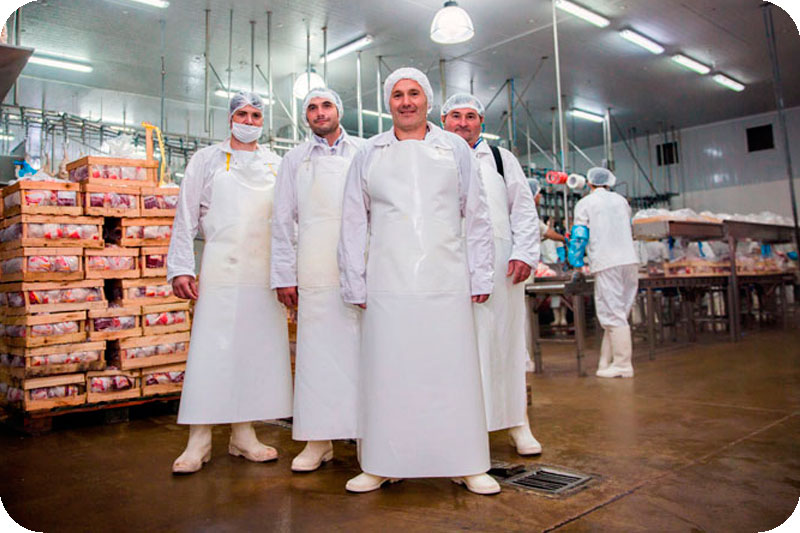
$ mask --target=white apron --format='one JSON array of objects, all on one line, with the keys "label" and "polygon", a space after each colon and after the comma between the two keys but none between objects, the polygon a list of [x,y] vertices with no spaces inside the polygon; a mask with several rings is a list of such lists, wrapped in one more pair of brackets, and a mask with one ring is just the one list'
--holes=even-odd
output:
[{"label": "white apron", "polygon": [[337,248],[340,232],[343,191],[350,160],[340,156],[324,156],[312,160],[306,159],[300,167],[297,178],[298,232],[298,319],[295,384],[293,434],[295,440],[330,440],[356,437],[357,417],[357,369],[360,344],[360,309],[343,301],[341,297],[337,259]]},{"label": "white apron", "polygon": [[495,170],[492,157],[481,158],[480,170],[492,221],[495,247],[494,289],[487,303],[473,305],[475,317],[488,430],[493,431],[521,425],[525,422],[526,402],[525,369],[528,357],[526,349],[524,283],[514,284],[506,274],[512,250],[512,237],[506,186],[502,176]]},{"label": "white apron", "polygon": [[490,461],[470,293],[470,283],[464,238],[462,234],[457,169],[451,147],[436,147],[411,139],[377,149],[367,176],[371,207],[370,240],[366,277],[368,306],[363,316],[363,341],[361,355],[360,408],[361,468],[369,474],[390,477],[443,477],[473,475],[488,471]]},{"label": "white apron", "polygon": [[228,165],[217,172],[213,179],[210,207],[201,223],[205,242],[199,284],[199,297],[196,304],[185,377],[178,418],[179,424],[204,424],[233,423],[286,417],[291,416],[292,399],[290,359],[286,313],[270,289],[269,278],[270,254],[270,225],[275,179],[274,169],[257,156],[246,165],[229,160]]}]

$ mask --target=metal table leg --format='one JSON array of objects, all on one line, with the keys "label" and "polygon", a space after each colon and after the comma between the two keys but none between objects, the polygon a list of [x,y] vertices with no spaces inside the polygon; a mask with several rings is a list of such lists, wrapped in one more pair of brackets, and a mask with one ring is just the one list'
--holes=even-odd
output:
[{"label": "metal table leg", "polygon": [[534,364],[534,373],[539,374],[543,373],[542,353],[540,339],[540,332],[538,306],[540,302],[538,298],[534,297],[530,298],[531,301],[530,326],[532,340]]},{"label": "metal table leg", "polygon": [[582,362],[584,357],[585,337],[585,306],[582,294],[575,294],[572,296],[574,315],[574,320],[576,344],[578,377],[584,377],[586,374],[582,367]]},{"label": "metal table leg", "polygon": [[655,343],[656,343],[655,336],[655,311],[653,293],[652,288],[646,288],[647,324],[647,330],[649,350],[649,359],[654,361]]}]

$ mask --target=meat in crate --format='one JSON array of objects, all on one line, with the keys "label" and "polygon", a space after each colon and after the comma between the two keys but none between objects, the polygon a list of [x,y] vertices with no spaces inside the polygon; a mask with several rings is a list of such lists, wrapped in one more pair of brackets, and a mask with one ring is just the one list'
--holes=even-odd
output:
[{"label": "meat in crate", "polygon": [[156,335],[182,331],[190,331],[191,327],[189,312],[190,307],[189,302],[181,302],[177,303],[147,306],[142,306],[142,328],[145,335]]},{"label": "meat in crate", "polygon": [[121,233],[120,244],[124,246],[168,246],[171,237],[173,218],[159,217],[154,217],[150,218],[133,218],[121,219]]},{"label": "meat in crate", "polygon": [[140,377],[140,373],[138,370],[133,372],[116,369],[109,369],[102,371],[91,371],[86,373],[87,404],[91,404],[137,398],[141,396]]},{"label": "meat in crate", "polygon": [[3,203],[3,213],[5,217],[9,217],[21,214],[79,216],[83,214],[80,189],[78,184],[63,181],[23,180],[2,189]]},{"label": "meat in crate", "polygon": [[120,300],[123,306],[132,305],[153,305],[179,302],[184,301],[173,294],[172,285],[167,282],[165,278],[145,278],[139,279],[122,280],[119,284],[119,289],[114,288],[114,298]]},{"label": "meat in crate", "polygon": [[90,340],[95,341],[120,339],[130,337],[142,336],[141,319],[141,307],[137,306],[129,306],[127,307],[110,307],[104,310],[93,310],[88,312],[88,336]]},{"label": "meat in crate", "polygon": [[103,217],[30,215],[22,214],[5,219],[0,230],[0,249],[7,250],[26,247],[73,247],[102,248],[104,244],[102,237]]},{"label": "meat in crate", "polygon": [[112,361],[114,366],[125,370],[183,362],[187,360],[190,332],[184,332],[162,335],[154,335],[123,339],[109,343],[109,361]]},{"label": "meat in crate", "polygon": [[102,249],[85,249],[85,278],[90,279],[110,279],[139,278],[140,274],[139,263],[139,249],[109,245]]},{"label": "meat in crate", "polygon": [[142,396],[149,396],[179,393],[182,389],[185,371],[185,363],[176,364],[154,367],[149,367],[141,369],[141,380]]},{"label": "meat in crate", "polygon": [[140,212],[142,217],[174,217],[177,206],[180,187],[174,186],[166,186],[164,187],[141,188],[141,195]]},{"label": "meat in crate", "polygon": [[166,277],[167,272],[166,265],[166,261],[168,250],[166,245],[161,247],[144,247],[140,248],[141,252],[140,262],[141,268],[141,275],[148,278],[157,277]]},{"label": "meat in crate", "polygon": [[96,185],[104,185],[125,184],[136,187],[154,187],[157,182],[157,170],[159,163],[154,160],[131,159],[90,156],[86,156],[67,164],[70,181]]},{"label": "meat in crate", "polygon": [[32,248],[26,247],[0,252],[0,281],[4,282],[21,281],[33,282],[38,281],[69,281],[80,280],[84,279],[83,258],[83,247],[62,248],[36,247]]},{"label": "meat in crate", "polygon": [[107,343],[103,342],[89,342],[28,348],[22,347],[7,347],[2,353],[2,365],[8,368],[11,376],[21,379],[41,376],[82,372],[90,370],[103,370],[106,365],[104,354]]},{"label": "meat in crate", "polygon": [[80,281],[45,282],[39,283],[24,282],[12,283],[0,285],[0,303],[4,306],[6,315],[17,315],[64,312],[69,311],[97,309],[104,309],[108,307],[108,303],[105,299],[102,280],[84,280]]},{"label": "meat in crate", "polygon": [[140,189],[126,184],[96,184],[84,182],[80,184],[84,201],[84,210],[87,215],[113,217],[139,217]]},{"label": "meat in crate", "polygon": [[87,311],[71,311],[69,312],[41,314],[37,315],[7,316],[3,318],[4,341],[7,346],[33,347],[84,342],[87,336],[86,329],[86,321]]},{"label": "meat in crate", "polygon": [[80,405],[85,404],[87,399],[85,373],[80,373],[24,379],[25,380],[13,379],[0,382],[0,394],[6,401],[9,406],[26,412],[51,410],[57,408]]}]

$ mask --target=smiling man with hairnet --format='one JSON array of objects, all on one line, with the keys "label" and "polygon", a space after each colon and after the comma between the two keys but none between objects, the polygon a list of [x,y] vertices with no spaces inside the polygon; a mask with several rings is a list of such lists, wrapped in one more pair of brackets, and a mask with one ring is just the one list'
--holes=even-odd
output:
[{"label": "smiling man with hairnet", "polygon": [[344,301],[364,307],[360,364],[359,429],[361,474],[347,482],[348,491],[365,492],[377,489],[388,480],[419,477],[449,477],[476,493],[493,494],[501,491],[498,483],[486,473],[490,466],[487,431],[471,302],[484,303],[492,290],[494,254],[491,222],[475,159],[462,139],[426,121],[434,96],[428,78],[416,68],[400,68],[387,77],[384,87],[384,102],[392,114],[393,128],[368,140],[352,161],[345,186],[339,256]]},{"label": "smiling man with hairnet", "polygon": [[307,441],[305,448],[292,462],[292,471],[311,471],[333,458],[332,440],[356,438],[357,361],[359,352],[361,309],[341,299],[336,252],[341,222],[342,194],[350,161],[364,141],[348,135],[340,125],[343,109],[339,94],[329,89],[316,89],[309,92],[303,103],[303,117],[312,132],[312,138],[289,151],[283,158],[277,180],[272,226],[271,284],[283,304],[298,311],[294,409],[292,433],[295,440]]},{"label": "smiling man with hairnet", "polygon": [[631,208],[624,197],[610,190],[616,183],[616,176],[606,168],[594,167],[587,172],[587,180],[592,192],[576,203],[568,253],[569,262],[575,267],[583,266],[583,256],[587,246],[591,270],[595,279],[594,297],[597,316],[604,333],[601,345],[601,353],[596,373],[598,377],[612,378],[617,377],[632,378],[634,374],[632,363],[632,340],[628,317],[638,289],[638,257],[633,243],[631,223]]},{"label": "smiling man with hairnet", "polygon": [[[188,446],[173,464],[173,473],[190,473],[198,470],[211,458],[212,424],[231,423],[232,429],[228,449],[230,454],[258,462],[277,459],[277,450],[258,442],[252,421],[289,417],[292,409],[291,371],[286,314],[270,289],[270,219],[275,181],[281,158],[257,143],[262,132],[264,103],[256,93],[239,92],[231,98],[229,118],[231,138],[198,151],[188,163],[182,183],[167,260],[168,279],[178,297],[197,301],[178,419],[178,423],[190,425]],[[194,239],[199,229],[205,240],[199,284],[195,278]]]},{"label": "smiling man with hairnet", "polygon": [[445,130],[455,133],[465,140],[477,158],[492,222],[495,248],[494,291],[486,304],[474,307],[488,428],[489,432],[508,429],[509,438],[520,455],[533,455],[541,453],[542,448],[531,432],[527,409],[525,374],[528,358],[525,334],[525,305],[524,284],[539,261],[540,235],[539,219],[529,185],[521,167],[515,156],[507,150],[489,146],[481,135],[485,111],[478,98],[470,94],[458,93],[450,97],[442,108],[441,117]]}]

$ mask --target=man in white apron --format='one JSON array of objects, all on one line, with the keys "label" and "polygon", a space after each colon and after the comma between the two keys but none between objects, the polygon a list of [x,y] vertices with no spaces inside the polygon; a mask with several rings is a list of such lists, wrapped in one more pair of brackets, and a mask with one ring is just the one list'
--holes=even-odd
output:
[{"label": "man in white apron", "polygon": [[604,332],[596,376],[607,378],[632,378],[634,374],[632,363],[632,339],[628,318],[638,290],[638,258],[632,237],[631,208],[624,197],[610,190],[616,182],[615,174],[604,168],[596,167],[588,170],[587,177],[592,192],[576,203],[568,253],[570,262],[575,267],[583,266],[583,255],[587,245],[591,271],[595,279],[594,298],[597,317]]},{"label": "man in white apron", "polygon": [[418,477],[449,477],[476,493],[489,494],[500,492],[499,484],[486,473],[490,465],[488,439],[471,302],[485,302],[492,290],[493,241],[488,208],[475,161],[463,140],[426,121],[434,93],[426,76],[415,68],[401,68],[385,79],[384,100],[393,117],[393,129],[369,139],[352,161],[344,191],[339,258],[344,301],[364,307],[360,361],[359,412],[360,462],[363,473],[347,482],[346,489],[355,492],[373,491],[389,480]]},{"label": "man in white apron", "polygon": [[538,263],[540,239],[539,221],[532,194],[523,170],[512,153],[502,148],[491,148],[481,136],[484,113],[483,104],[473,95],[458,93],[450,97],[442,108],[442,120],[445,130],[457,134],[467,142],[478,160],[480,173],[487,198],[493,229],[495,253],[494,276],[494,290],[487,304],[476,305],[474,310],[488,431],[507,429],[510,440],[520,455],[541,454],[541,445],[532,435],[528,417],[525,378],[527,355],[525,332],[525,305],[524,282]]},{"label": "man in white apron", "polygon": [[[191,425],[186,451],[173,463],[173,473],[190,473],[198,470],[210,459],[212,424],[231,423],[230,454],[258,462],[277,459],[276,449],[259,443],[252,425],[253,421],[291,416],[292,400],[291,375],[286,314],[269,287],[270,249],[270,222],[275,181],[281,158],[257,143],[263,125],[263,102],[257,94],[239,92],[230,101],[231,137],[224,142],[200,150],[189,160],[182,183],[167,260],[168,278],[177,296],[197,301],[178,419],[178,423]],[[195,279],[194,238],[199,228],[205,240],[199,284]]]},{"label": "man in white apron", "polygon": [[343,109],[339,95],[330,89],[314,89],[306,96],[303,105],[303,117],[313,133],[313,137],[285,154],[278,174],[272,223],[271,285],[281,303],[291,308],[298,307],[298,322],[294,396],[293,439],[307,442],[306,448],[292,461],[292,471],[311,471],[333,458],[332,439],[356,438],[357,416],[357,369],[360,340],[360,308],[344,302],[341,297],[336,252],[340,233],[342,196],[349,163],[364,141],[349,136],[339,124]]}]

